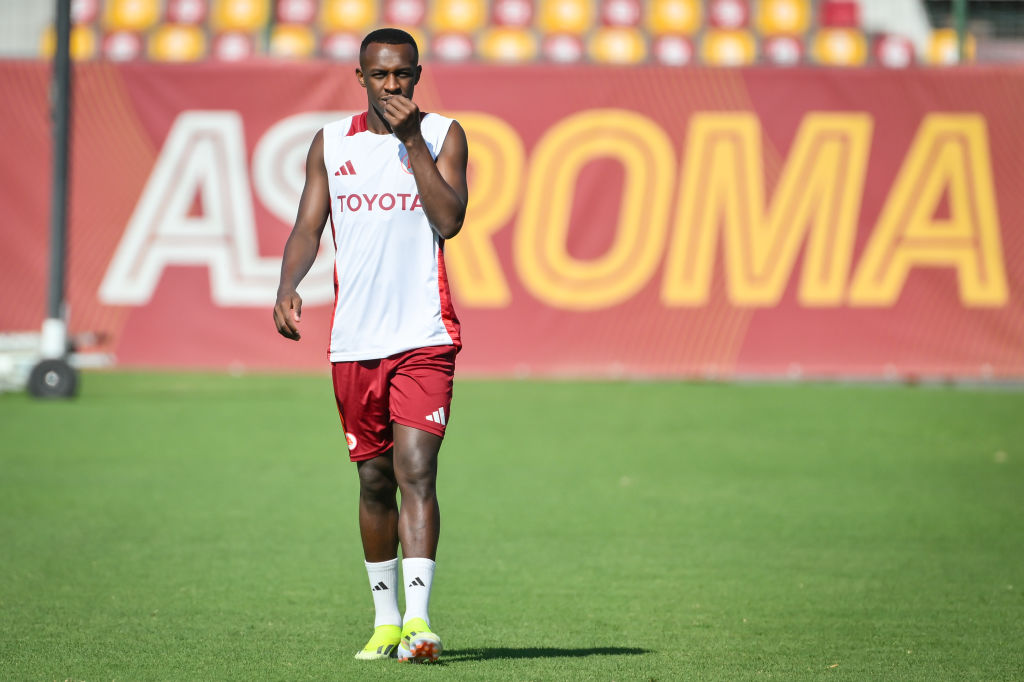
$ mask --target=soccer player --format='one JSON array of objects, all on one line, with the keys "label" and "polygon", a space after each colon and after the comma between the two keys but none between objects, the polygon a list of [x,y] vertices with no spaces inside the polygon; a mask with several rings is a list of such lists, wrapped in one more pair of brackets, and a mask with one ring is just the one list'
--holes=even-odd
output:
[{"label": "soccer player", "polygon": [[[355,75],[367,94],[367,111],[326,125],[315,135],[306,158],[306,177],[294,226],[285,247],[274,317],[279,334],[294,340],[300,339],[301,299],[296,289],[314,261],[326,220],[330,220],[336,251],[335,281],[336,301],[331,327],[330,356],[336,400],[351,459],[357,466],[360,486],[358,519],[375,613],[375,631],[357,659],[436,660],[442,649],[441,637],[431,631],[428,609],[441,523],[435,485],[438,455],[450,414],[455,357],[461,346],[459,322],[453,309],[444,264],[444,243],[462,229],[468,198],[466,174],[468,155],[465,133],[457,121],[420,110],[411,98],[421,74],[416,43],[410,35],[397,29],[379,29],[364,37]],[[401,548],[406,612],[400,615],[398,597],[398,544]]]}]

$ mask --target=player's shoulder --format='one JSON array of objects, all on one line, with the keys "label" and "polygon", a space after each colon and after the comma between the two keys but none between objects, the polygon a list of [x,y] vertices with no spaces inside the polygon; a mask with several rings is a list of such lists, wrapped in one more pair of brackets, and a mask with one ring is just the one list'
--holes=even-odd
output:
[{"label": "player's shoulder", "polygon": [[322,129],[323,136],[325,140],[334,140],[358,134],[358,133],[367,131],[367,113],[365,111],[352,114],[339,119],[334,120],[324,125]]}]

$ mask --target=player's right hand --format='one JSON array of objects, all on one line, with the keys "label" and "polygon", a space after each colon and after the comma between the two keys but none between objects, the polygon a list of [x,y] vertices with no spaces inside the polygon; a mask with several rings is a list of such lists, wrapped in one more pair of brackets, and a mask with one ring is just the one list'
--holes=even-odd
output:
[{"label": "player's right hand", "polygon": [[283,336],[292,340],[299,340],[301,336],[298,327],[301,316],[302,299],[295,291],[278,294],[273,313],[274,319],[278,332]]}]

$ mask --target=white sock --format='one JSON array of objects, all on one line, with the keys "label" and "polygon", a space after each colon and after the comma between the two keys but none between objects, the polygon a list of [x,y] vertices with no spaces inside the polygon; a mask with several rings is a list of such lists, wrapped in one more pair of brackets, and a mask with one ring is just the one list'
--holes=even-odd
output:
[{"label": "white sock", "polygon": [[365,562],[375,608],[375,617],[374,628],[383,625],[393,625],[400,626],[402,622],[398,604],[397,586],[398,582],[398,558],[389,561],[373,563]]},{"label": "white sock", "polygon": [[430,622],[428,612],[431,588],[435,565],[435,561],[425,558],[406,558],[402,560],[403,578],[405,585],[405,598],[406,610],[403,620],[403,625],[414,618],[422,618],[429,626]]}]

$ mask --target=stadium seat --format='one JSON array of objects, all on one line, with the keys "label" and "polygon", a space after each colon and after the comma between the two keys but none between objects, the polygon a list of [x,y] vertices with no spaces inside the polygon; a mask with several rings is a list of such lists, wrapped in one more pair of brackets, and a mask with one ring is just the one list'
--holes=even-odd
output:
[{"label": "stadium seat", "polygon": [[762,43],[762,53],[766,62],[778,66],[794,66],[803,62],[805,50],[803,42],[795,36],[783,35],[776,35],[764,39]]},{"label": "stadium seat", "polygon": [[915,64],[915,50],[912,41],[902,36],[884,34],[875,36],[872,47],[872,52],[874,59],[879,65],[889,68],[904,68]]},{"label": "stadium seat", "polygon": [[593,23],[593,4],[588,0],[541,0],[538,21],[538,26],[544,34],[556,34],[581,35],[588,31]]},{"label": "stadium seat", "polygon": [[811,16],[810,0],[761,0],[758,6],[756,23],[758,31],[765,36],[797,36],[805,33],[809,28]]},{"label": "stadium seat", "polygon": [[598,63],[624,65],[633,65],[643,62],[647,56],[647,45],[643,34],[639,29],[622,27],[603,27],[596,30],[589,40],[588,47],[589,56],[594,61]]},{"label": "stadium seat", "polygon": [[377,21],[377,3],[372,0],[323,0],[321,7],[320,25],[323,32],[350,31],[364,33],[371,29]]},{"label": "stadium seat", "polygon": [[317,0],[278,0],[276,6],[275,15],[276,24],[291,25],[311,25],[315,22],[318,8],[318,4]]},{"label": "stadium seat", "polygon": [[601,23],[605,26],[612,27],[635,27],[640,26],[643,8],[640,0],[602,0],[600,8]]},{"label": "stadium seat", "polygon": [[478,45],[478,52],[486,61],[505,63],[520,63],[532,61],[536,58],[538,51],[537,39],[532,32],[526,29],[504,26],[496,26],[486,30],[481,36]]},{"label": "stadium seat", "polygon": [[430,45],[432,57],[436,60],[452,62],[460,62],[469,60],[475,55],[475,47],[471,36],[463,33],[441,33],[434,36]]},{"label": "stadium seat", "polygon": [[193,25],[163,24],[150,33],[147,48],[148,57],[153,61],[168,62],[190,62],[202,59],[206,52],[206,42],[205,35],[200,27]]},{"label": "stadium seat", "polygon": [[757,56],[757,47],[753,34],[746,30],[708,29],[705,33],[701,46],[701,57],[704,63],[715,66],[739,66],[753,64]]},{"label": "stadium seat", "polygon": [[384,23],[390,26],[411,26],[416,27],[422,25],[427,15],[427,5],[426,0],[385,0],[382,9]]},{"label": "stadium seat", "polygon": [[553,34],[544,37],[542,44],[542,53],[547,60],[556,63],[566,64],[579,62],[584,54],[584,46],[580,36],[569,34]]},{"label": "stadium seat", "polygon": [[210,52],[213,58],[222,61],[241,61],[253,57],[256,53],[256,43],[252,34],[238,31],[232,31],[219,34],[214,37]]},{"label": "stadium seat", "polygon": [[207,20],[209,12],[209,0],[167,0],[164,16],[166,23],[175,24],[187,24],[198,25],[203,23]]},{"label": "stadium seat", "polygon": [[529,27],[534,19],[534,7],[533,0],[496,0],[492,3],[491,16],[491,24],[500,27]]},{"label": "stadium seat", "polygon": [[132,61],[139,58],[143,54],[144,42],[141,34],[129,31],[118,31],[106,35],[102,42],[101,51],[104,58],[111,61],[120,62]]},{"label": "stadium seat", "polygon": [[90,24],[96,21],[99,14],[100,0],[74,0],[71,4],[71,19],[73,24]]},{"label": "stadium seat", "polygon": [[160,19],[160,5],[158,0],[107,0],[104,16],[104,25],[108,31],[145,31],[155,25]]},{"label": "stadium seat", "polygon": [[[72,26],[69,42],[69,50],[71,58],[75,61],[85,61],[94,58],[97,52],[97,39],[93,27],[86,25]],[[44,58],[52,59],[56,49],[56,30],[51,24],[44,32],[41,43],[41,53]]]},{"label": "stadium seat", "polygon": [[749,25],[750,15],[750,9],[747,0],[710,0],[708,8],[708,24],[715,29],[725,29],[732,30],[745,28]]},{"label": "stadium seat", "polygon": [[[958,54],[958,38],[955,29],[939,29],[932,32],[927,48],[927,60],[930,65],[943,66],[955,65],[959,63]],[[973,35],[967,34],[964,46],[965,55],[964,62],[973,62],[976,54],[976,40]]]},{"label": "stadium seat", "polygon": [[276,24],[271,33],[269,43],[269,54],[275,57],[298,59],[303,59],[311,57],[315,54],[317,43],[316,38],[310,26],[303,24]]},{"label": "stadium seat", "polygon": [[459,33],[463,34],[475,32],[486,23],[488,16],[488,8],[485,0],[434,0],[433,9],[430,15],[430,26],[436,33]]},{"label": "stadium seat", "polygon": [[210,22],[211,28],[215,33],[240,32],[245,32],[249,33],[264,29],[269,19],[269,0],[213,0]]},{"label": "stadium seat", "polygon": [[864,65],[867,59],[867,42],[865,36],[860,30],[852,28],[821,28],[814,37],[811,53],[815,62],[822,65],[844,67]]},{"label": "stadium seat", "polygon": [[698,0],[651,0],[648,7],[647,20],[647,26],[652,35],[677,35],[692,36],[698,31],[702,22],[702,3]]},{"label": "stadium seat", "polygon": [[860,28],[860,8],[857,0],[822,0],[819,10],[819,23],[820,27],[839,28]]},{"label": "stadium seat", "polygon": [[349,32],[339,32],[326,35],[322,38],[320,50],[321,55],[327,58],[345,62],[355,62],[358,58],[362,38],[361,34]]},{"label": "stadium seat", "polygon": [[694,49],[693,44],[689,38],[682,36],[663,35],[654,39],[651,49],[652,54],[656,63],[667,66],[682,66],[692,63],[694,56]]}]

